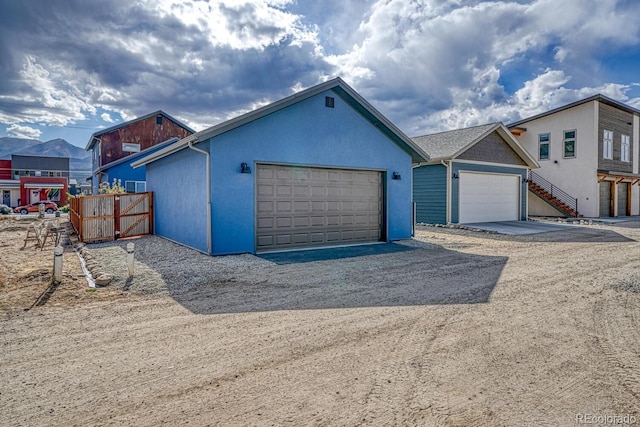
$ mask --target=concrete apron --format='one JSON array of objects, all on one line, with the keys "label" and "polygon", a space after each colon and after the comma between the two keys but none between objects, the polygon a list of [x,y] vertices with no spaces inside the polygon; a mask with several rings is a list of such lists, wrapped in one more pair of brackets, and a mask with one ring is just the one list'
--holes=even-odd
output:
[{"label": "concrete apron", "polygon": [[518,235],[535,234],[561,230],[565,230],[568,228],[577,228],[573,225],[564,223],[554,223],[534,221],[503,221],[501,222],[492,222],[465,224],[460,224],[463,226],[469,228],[495,232],[500,234],[513,235]]}]

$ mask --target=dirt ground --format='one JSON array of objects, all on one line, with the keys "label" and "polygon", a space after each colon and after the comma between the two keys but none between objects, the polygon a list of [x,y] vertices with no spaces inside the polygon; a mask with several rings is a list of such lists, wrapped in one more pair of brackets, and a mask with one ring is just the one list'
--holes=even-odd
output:
[{"label": "dirt ground", "polygon": [[[88,290],[77,256],[69,247],[64,254],[64,281],[50,289],[53,249],[21,248],[28,222],[0,219],[0,425],[285,425],[564,426],[603,420],[640,422],[640,224],[597,225],[529,236],[505,236],[443,228],[420,227],[414,240],[404,243],[405,251],[359,257],[279,264],[247,255],[217,260],[176,245],[168,247],[174,256],[213,266],[196,273],[204,283],[175,293],[156,251],[144,264],[167,282],[168,293],[145,294],[116,285]],[[150,238],[139,243],[160,244],[161,239]],[[233,268],[215,267],[232,260]]]}]

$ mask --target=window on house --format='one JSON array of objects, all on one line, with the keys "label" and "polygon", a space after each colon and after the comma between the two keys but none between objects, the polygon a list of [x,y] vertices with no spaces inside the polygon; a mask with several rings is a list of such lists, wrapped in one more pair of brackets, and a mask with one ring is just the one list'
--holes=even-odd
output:
[{"label": "window on house", "polygon": [[603,158],[606,159],[612,159],[613,157],[613,131],[608,130],[604,130],[603,137]]},{"label": "window on house", "polygon": [[25,176],[30,176],[32,175],[31,171],[27,170],[25,172]]},{"label": "window on house", "polygon": [[39,171],[35,171],[35,176],[41,176],[41,171],[37,170]]},{"label": "window on house", "polygon": [[622,135],[621,138],[621,161],[628,162],[629,162],[630,158],[630,140],[628,135]]},{"label": "window on house", "polygon": [[576,158],[576,130],[571,130],[569,131],[564,131],[564,152],[563,157],[568,158]]},{"label": "window on house", "polygon": [[20,175],[20,174],[19,170],[15,170],[14,173],[15,178],[17,179]]},{"label": "window on house", "polygon": [[134,193],[145,192],[146,190],[146,181],[125,181],[125,192],[130,193]]},{"label": "window on house", "polygon": [[539,137],[539,159],[542,160],[548,160],[549,158],[549,154],[550,134],[548,133],[544,134],[540,134]]},{"label": "window on house", "polygon": [[140,144],[138,143],[123,143],[122,146],[122,151],[125,152],[140,152]]},{"label": "window on house", "polygon": [[159,115],[160,116],[156,116],[156,124],[158,125],[162,125],[163,121],[163,117]]},{"label": "window on house", "polygon": [[49,177],[53,177],[54,175],[54,171],[49,171],[48,174]]}]

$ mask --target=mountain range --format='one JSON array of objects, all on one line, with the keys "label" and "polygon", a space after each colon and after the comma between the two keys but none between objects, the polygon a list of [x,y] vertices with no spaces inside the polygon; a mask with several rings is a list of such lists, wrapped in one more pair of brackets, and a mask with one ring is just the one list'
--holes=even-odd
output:
[{"label": "mountain range", "polygon": [[6,137],[0,137],[0,159],[11,159],[11,155],[26,155],[50,157],[68,157],[70,165],[70,177],[80,180],[91,176],[92,161],[91,157],[93,153],[73,145],[63,139],[59,138],[44,142],[38,140]]}]

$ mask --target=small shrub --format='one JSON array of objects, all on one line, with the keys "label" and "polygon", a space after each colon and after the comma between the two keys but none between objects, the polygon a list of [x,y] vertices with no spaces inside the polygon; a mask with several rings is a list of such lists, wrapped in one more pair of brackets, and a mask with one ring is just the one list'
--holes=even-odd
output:
[{"label": "small shrub", "polygon": [[125,193],[125,189],[122,185],[121,179],[114,179],[112,183],[113,184],[105,183],[100,184],[99,194],[121,194]]}]

